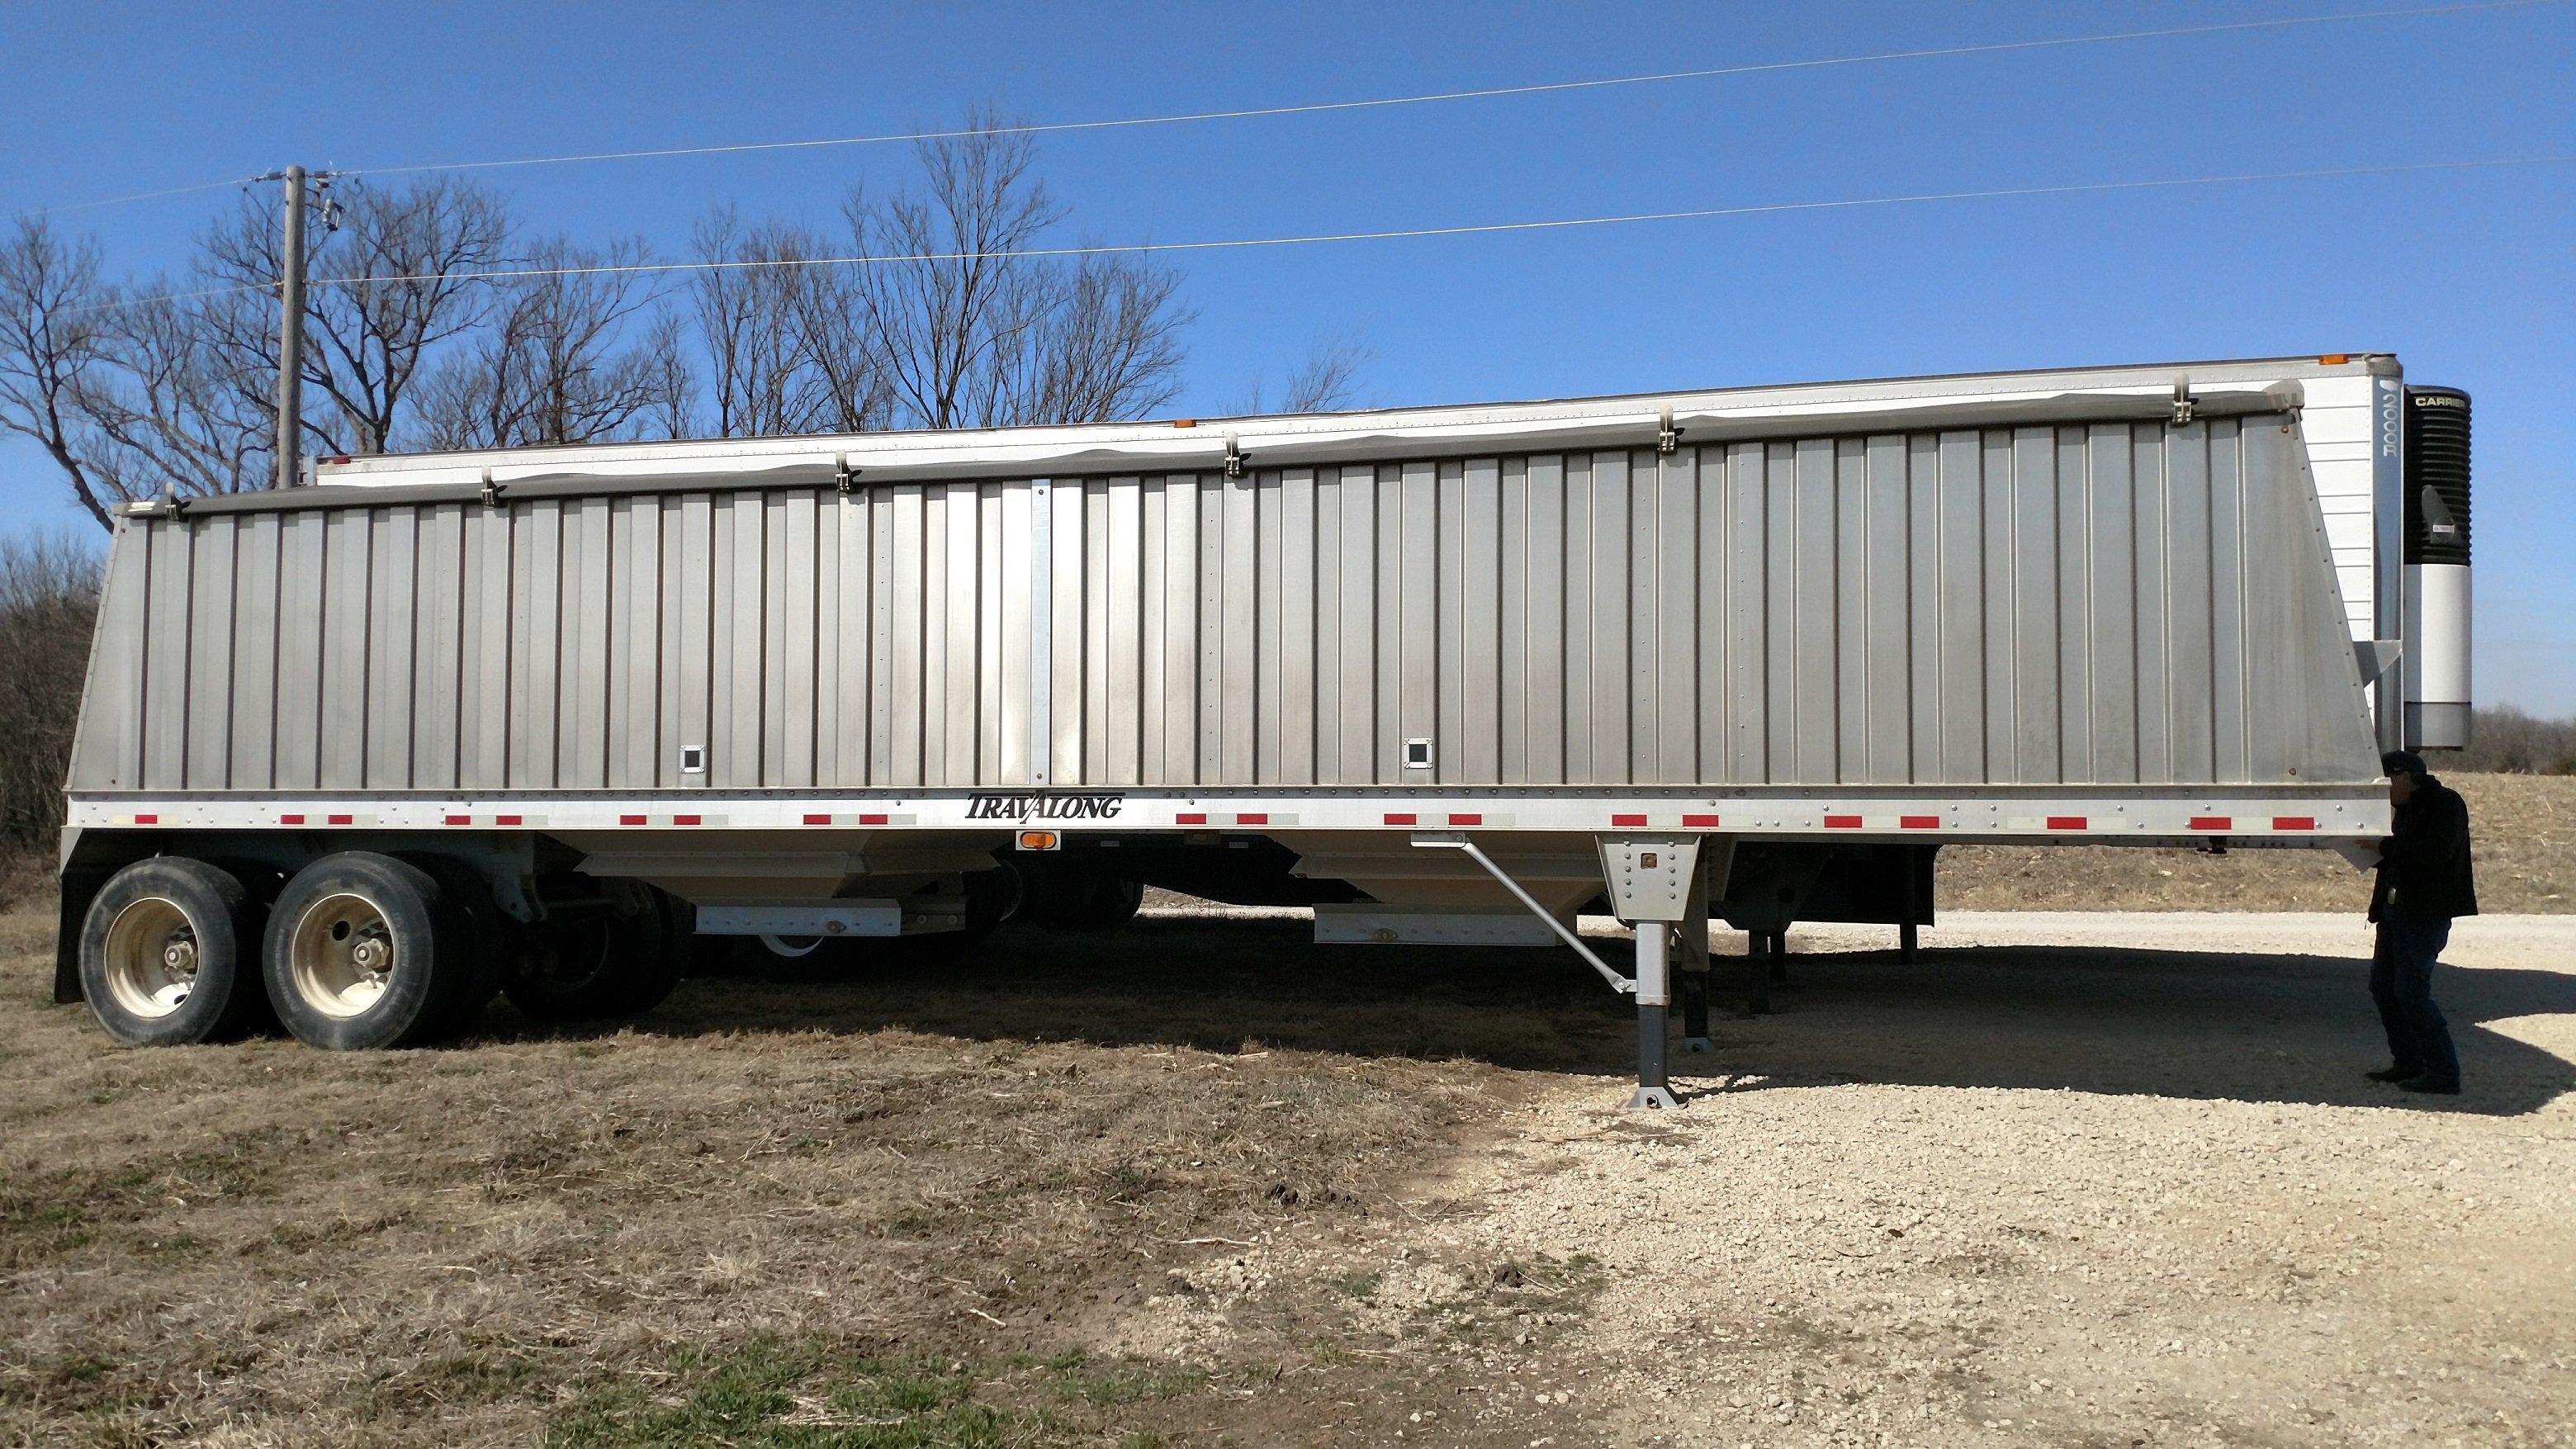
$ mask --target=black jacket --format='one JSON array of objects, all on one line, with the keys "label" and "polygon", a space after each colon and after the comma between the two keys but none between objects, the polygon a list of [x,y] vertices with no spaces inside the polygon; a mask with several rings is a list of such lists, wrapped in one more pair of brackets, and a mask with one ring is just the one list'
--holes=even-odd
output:
[{"label": "black jacket", "polygon": [[2477,914],[2472,872],[2469,816],[2462,796],[2428,776],[2420,778],[2407,803],[2394,810],[2393,835],[2384,842],[2368,919],[2446,919]]}]

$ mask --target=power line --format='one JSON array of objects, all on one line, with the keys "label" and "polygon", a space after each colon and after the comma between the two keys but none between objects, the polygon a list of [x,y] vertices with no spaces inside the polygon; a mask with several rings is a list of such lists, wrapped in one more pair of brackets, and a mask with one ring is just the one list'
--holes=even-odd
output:
[{"label": "power line", "polygon": [[[308,287],[398,285],[429,281],[509,281],[606,274],[634,275],[1016,259],[1074,258],[1105,255],[1217,251],[1545,231],[1662,222],[1980,200],[1992,200],[2275,182],[2576,164],[2574,154],[2075,183],[1657,211],[1578,217],[1267,237],[1027,248],[988,252],[870,254],[789,258],[686,261],[311,278]],[[274,289],[271,285],[253,283],[106,301],[68,310],[66,314]]]},{"label": "power line", "polygon": [[1085,121],[1028,123],[794,140],[648,149],[350,169],[341,174],[359,176],[478,170],[626,160],[657,159],[929,141],[992,134],[1055,134],[1326,113],[1534,95],[1799,70],[2033,50],[2137,40],[2201,36],[2393,18],[2437,16],[2565,3],[2561,0],[2481,0],[2477,3],[2364,11],[1745,64],[1572,81],[1550,82],[1387,97]]},{"label": "power line", "polygon": [[[1058,134],[1328,113],[1536,95],[1790,71],[2059,48],[2127,41],[2252,32],[2384,19],[2442,16],[2566,3],[2562,0],[2478,0],[2474,3],[2373,10],[1756,63],[1634,75],[1350,100],[1086,121],[1042,122],[822,138],[342,169],[343,176],[377,176],[483,170],[612,161],[679,158],[956,139],[981,134]],[[262,178],[243,178],[13,213],[12,220],[220,189]]]},{"label": "power line", "polygon": [[[980,260],[1066,258],[1102,255],[1225,250],[1492,234],[1912,204],[2426,172],[2576,163],[2576,156],[2546,156],[2082,183],[1617,214],[1596,216],[1257,238],[1082,245],[984,252],[852,255],[806,258],[670,262],[551,268],[509,269],[443,274],[446,280],[509,280],[617,273],[643,274],[781,267],[847,266]],[[388,285],[443,279],[432,274],[316,279],[314,285]]]},{"label": "power line", "polygon": [[24,210],[10,214],[11,221],[108,207],[247,185],[268,178],[261,176],[194,184],[115,197]]}]

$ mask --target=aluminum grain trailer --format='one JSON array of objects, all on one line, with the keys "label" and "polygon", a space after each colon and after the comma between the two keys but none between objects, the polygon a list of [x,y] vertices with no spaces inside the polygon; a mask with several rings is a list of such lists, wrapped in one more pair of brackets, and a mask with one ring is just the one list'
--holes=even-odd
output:
[{"label": "aluminum grain trailer", "polygon": [[[310,488],[134,506],[119,520],[69,786],[57,985],[126,1041],[196,1041],[237,1029],[265,1005],[316,1046],[388,1046],[451,1031],[500,989],[541,1017],[632,1012],[667,992],[694,934],[759,939],[778,952],[894,934],[971,939],[1012,907],[1054,923],[1115,922],[1149,883],[1232,901],[1312,904],[1321,941],[1569,945],[1640,1008],[1640,1101],[1661,1102],[1668,1005],[1704,1038],[1711,917],[1778,944],[1795,919],[1928,922],[1932,851],[1959,842],[2348,847],[2386,832],[2380,748],[2462,744],[2466,709],[2466,398],[2406,387],[2393,357],[2354,355],[1932,378],[1304,416],[841,437],[609,445],[322,461]],[[1614,970],[1569,929],[1599,899],[1637,930],[1634,968]]]}]

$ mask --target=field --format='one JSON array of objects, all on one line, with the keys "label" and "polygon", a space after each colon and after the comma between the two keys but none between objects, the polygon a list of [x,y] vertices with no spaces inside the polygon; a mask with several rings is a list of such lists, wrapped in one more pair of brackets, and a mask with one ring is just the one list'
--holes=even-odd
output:
[{"label": "field", "polygon": [[[2185,849],[1969,847],[1947,849],[1939,859],[1938,901],[1943,909],[2358,911],[2368,899],[2370,879],[2328,851],[2235,851],[2221,857]],[[2490,912],[2576,913],[2576,775],[2463,774],[2443,777],[2465,797],[2472,813],[2476,874],[2482,908]]]},{"label": "field", "polygon": [[[706,977],[630,1028],[547,1032],[497,1007],[474,1040],[434,1051],[328,1057],[279,1040],[147,1053],[112,1048],[78,1009],[45,1005],[51,922],[41,898],[0,915],[0,1444],[670,1445],[1639,1444],[2556,1444],[2576,1435],[2576,918],[2493,916],[2463,925],[2444,992],[2471,1075],[2462,1099],[2411,1099],[2359,1080],[2380,1059],[2351,916],[1980,914],[1951,900],[1913,968],[1872,928],[1802,928],[1776,1016],[1721,1019],[1678,1115],[1622,1113],[1633,1018],[1566,954],[1313,948],[1297,915],[1168,905],[1114,934],[1002,937],[962,965],[905,955],[819,979]],[[2478,793],[2483,881],[2565,843],[2563,794],[2527,841],[2503,839],[2504,797]],[[2274,866],[2247,853],[2183,867]]]}]

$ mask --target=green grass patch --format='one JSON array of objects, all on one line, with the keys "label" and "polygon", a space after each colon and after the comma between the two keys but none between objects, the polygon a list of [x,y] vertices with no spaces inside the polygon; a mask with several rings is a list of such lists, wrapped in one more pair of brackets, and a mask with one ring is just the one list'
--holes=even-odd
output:
[{"label": "green grass patch", "polygon": [[[1035,1449],[1080,1443],[1097,1444],[1118,1431],[1098,1423],[1098,1412],[1185,1396],[1205,1387],[1206,1375],[1192,1370],[1122,1361],[1095,1362],[1078,1353],[987,1362],[838,1355],[820,1344],[761,1338],[732,1349],[675,1355],[665,1373],[628,1377],[597,1388],[558,1412],[544,1440],[553,1449],[730,1444],[743,1449]],[[1131,1431],[1111,1441],[1144,1449],[1162,1442],[1152,1431]]]},{"label": "green grass patch", "polygon": [[1110,1408],[1134,1403],[1174,1399],[1197,1391],[1207,1384],[1206,1373],[1173,1365],[1127,1361],[1096,1363],[1077,1353],[1060,1355],[1046,1365],[1049,1385],[1058,1396],[1098,1408]]},{"label": "green grass patch", "polygon": [[489,1403],[533,1395],[546,1386],[546,1367],[533,1357],[522,1355],[484,1356],[463,1354],[450,1354],[433,1359],[423,1366],[421,1376],[437,1387],[442,1397],[477,1403]]}]

